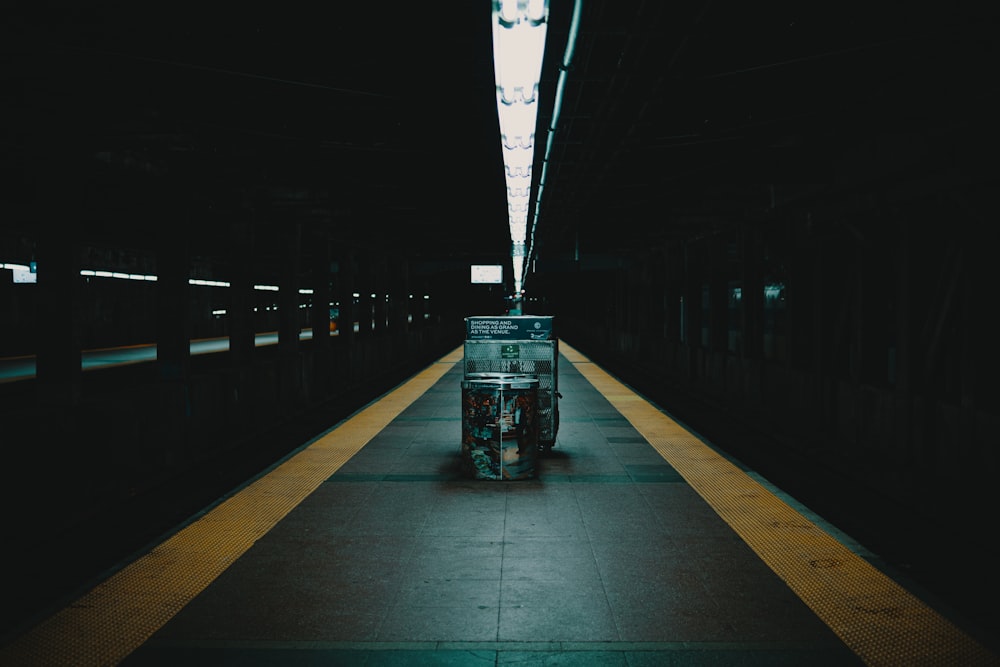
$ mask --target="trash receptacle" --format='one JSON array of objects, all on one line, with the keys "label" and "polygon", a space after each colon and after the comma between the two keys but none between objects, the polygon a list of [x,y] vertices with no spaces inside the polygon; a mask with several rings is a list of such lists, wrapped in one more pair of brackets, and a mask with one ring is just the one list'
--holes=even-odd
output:
[{"label": "trash receptacle", "polygon": [[480,376],[462,379],[462,431],[461,454],[463,466],[467,474],[476,479],[503,480],[535,478],[538,449],[538,420],[537,415],[538,379],[526,375],[485,373]]},{"label": "trash receptacle", "polygon": [[506,374],[528,374],[539,379],[538,398],[539,447],[546,452],[555,445],[559,422],[558,401],[558,341],[554,331],[554,318],[550,316],[472,316],[466,318],[466,340],[464,346],[464,376],[468,378],[484,372]]}]

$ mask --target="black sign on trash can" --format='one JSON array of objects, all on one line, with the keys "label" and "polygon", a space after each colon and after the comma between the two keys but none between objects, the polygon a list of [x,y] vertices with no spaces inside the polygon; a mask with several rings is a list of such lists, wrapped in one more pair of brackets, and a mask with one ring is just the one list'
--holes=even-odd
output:
[{"label": "black sign on trash can", "polygon": [[466,340],[548,340],[553,338],[553,316],[473,316],[466,318]]},{"label": "black sign on trash can", "polygon": [[538,451],[538,420],[537,415],[538,379],[524,374],[480,373],[471,375],[462,381],[462,404],[463,408],[461,453],[463,469],[474,479],[504,480],[528,479],[536,476],[536,463]]}]

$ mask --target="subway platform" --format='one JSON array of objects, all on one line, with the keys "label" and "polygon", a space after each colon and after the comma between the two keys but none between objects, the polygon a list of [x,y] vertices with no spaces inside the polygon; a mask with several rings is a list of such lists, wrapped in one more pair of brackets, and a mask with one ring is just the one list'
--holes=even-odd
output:
[{"label": "subway platform", "polygon": [[999,665],[1000,655],[890,575],[861,547],[615,379],[567,344],[559,342],[559,433],[554,448],[538,460],[536,478],[509,481],[475,480],[463,474],[460,460],[462,349],[456,350],[296,451],[195,517],[0,649],[0,666],[284,665],[796,665]]}]

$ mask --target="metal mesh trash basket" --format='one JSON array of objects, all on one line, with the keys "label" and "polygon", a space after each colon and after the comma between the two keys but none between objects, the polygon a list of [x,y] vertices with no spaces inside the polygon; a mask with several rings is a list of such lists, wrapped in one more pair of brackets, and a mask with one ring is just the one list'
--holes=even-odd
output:
[{"label": "metal mesh trash basket", "polygon": [[461,453],[463,469],[474,479],[511,480],[532,478],[536,476],[536,463],[538,451],[538,423],[537,414],[538,380],[524,375],[484,374],[484,376],[462,380],[462,432]]}]

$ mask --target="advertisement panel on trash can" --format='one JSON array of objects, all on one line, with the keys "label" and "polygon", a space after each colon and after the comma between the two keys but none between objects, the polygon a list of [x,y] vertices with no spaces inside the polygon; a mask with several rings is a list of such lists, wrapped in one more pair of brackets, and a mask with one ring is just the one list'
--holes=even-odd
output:
[{"label": "advertisement panel on trash can", "polygon": [[466,318],[466,340],[550,340],[553,336],[553,316],[476,316]]}]

